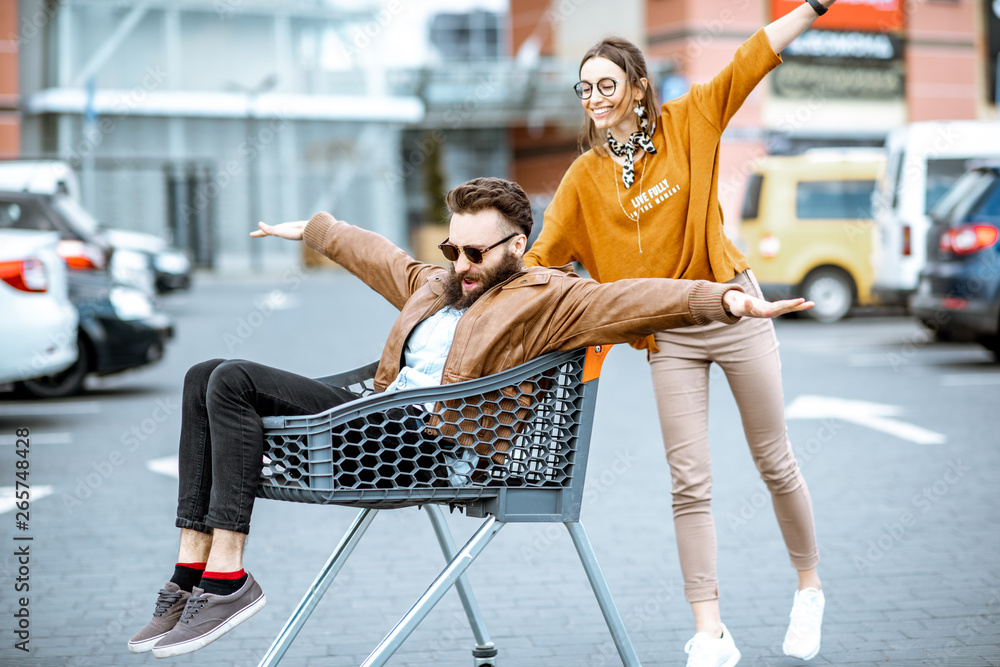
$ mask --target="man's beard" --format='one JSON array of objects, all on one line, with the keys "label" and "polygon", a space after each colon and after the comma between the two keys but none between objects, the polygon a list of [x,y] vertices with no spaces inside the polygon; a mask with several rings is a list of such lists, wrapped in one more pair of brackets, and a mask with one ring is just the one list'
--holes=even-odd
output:
[{"label": "man's beard", "polygon": [[463,290],[462,284],[463,276],[456,273],[453,264],[445,281],[444,288],[445,305],[449,305],[458,310],[462,310],[469,307],[487,291],[494,286],[504,282],[523,269],[523,265],[519,257],[509,252],[505,252],[503,258],[498,266],[492,269],[479,268],[482,265],[474,265],[477,285],[470,290]]}]

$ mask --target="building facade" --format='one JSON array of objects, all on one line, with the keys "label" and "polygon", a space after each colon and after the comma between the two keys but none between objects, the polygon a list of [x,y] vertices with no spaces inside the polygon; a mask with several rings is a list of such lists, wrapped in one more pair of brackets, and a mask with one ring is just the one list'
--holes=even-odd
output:
[{"label": "building facade", "polygon": [[[755,90],[725,132],[721,150],[720,198],[728,231],[735,236],[745,184],[758,159],[770,153],[793,153],[812,146],[881,145],[888,130],[906,122],[943,119],[996,119],[996,64],[1000,43],[997,12],[1000,5],[989,0],[856,0],[838,3],[782,54],[784,62]],[[565,60],[575,71],[586,48],[604,34],[623,34],[643,49],[653,70],[666,74],[658,81],[662,101],[684,93],[692,82],[708,81],[730,61],[736,49],[759,28],[801,4],[801,0],[656,0],[615,2],[616,13],[608,12],[606,4],[571,0],[511,0],[513,50],[535,35],[544,33],[543,52]],[[563,172],[578,153],[577,136],[582,113],[578,106],[569,121],[540,128],[512,128],[513,174],[541,203],[552,194]],[[603,19],[587,16],[590,5],[603,5]],[[572,53],[564,49],[566,31],[575,33]],[[634,17],[638,11],[643,18],[637,30]],[[589,43],[580,44],[580,33],[591,38]]]},{"label": "building facade", "polygon": [[[296,263],[299,251],[290,244],[252,242],[248,235],[257,220],[299,219],[323,208],[417,250],[440,241],[443,191],[476,175],[508,176],[522,183],[532,198],[538,220],[578,149],[582,110],[572,91],[582,53],[605,34],[622,34],[642,47],[664,100],[714,76],[753,31],[799,4],[799,0],[390,0],[125,0],[21,0],[0,5],[0,155],[67,159],[80,172],[85,206],[107,225],[158,233],[189,249],[201,266],[253,270]],[[940,118],[994,118],[1000,22],[989,0],[844,0],[783,54],[785,62],[753,92],[724,135],[720,189],[727,227],[734,231],[746,180],[760,156],[816,145],[878,145],[888,130],[904,122]]]},{"label": "building facade", "polygon": [[[20,157],[65,159],[79,172],[84,206],[107,225],[160,234],[187,248],[202,267],[236,271],[288,266],[300,259],[295,245],[254,241],[248,235],[259,219],[272,222],[303,218],[324,209],[407,246],[429,210],[427,187],[445,188],[482,173],[508,172],[507,117],[526,118],[532,105],[506,94],[511,81],[524,78],[507,57],[506,6],[501,0],[439,0],[417,3],[400,0],[346,0],[334,2],[254,0],[149,0],[108,3],[104,0],[19,0],[20,18],[18,99],[9,105],[20,111]],[[439,178],[426,176],[425,162],[434,166]]]}]

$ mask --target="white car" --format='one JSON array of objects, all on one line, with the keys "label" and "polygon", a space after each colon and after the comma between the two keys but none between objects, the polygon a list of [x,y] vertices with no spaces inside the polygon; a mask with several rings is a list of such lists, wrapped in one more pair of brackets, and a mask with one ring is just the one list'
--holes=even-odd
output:
[{"label": "white car", "polygon": [[58,233],[16,229],[2,229],[0,233],[0,312],[4,315],[0,320],[0,383],[5,384],[53,374],[70,367],[78,358],[77,338],[78,312],[69,299],[65,264],[56,249],[60,239]]}]

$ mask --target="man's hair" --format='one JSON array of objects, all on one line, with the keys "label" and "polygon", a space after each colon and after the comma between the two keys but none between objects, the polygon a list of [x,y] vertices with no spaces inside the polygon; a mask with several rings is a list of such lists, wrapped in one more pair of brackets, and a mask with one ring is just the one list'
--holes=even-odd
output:
[{"label": "man's hair", "polygon": [[470,214],[489,209],[496,210],[512,232],[522,233],[526,236],[530,235],[533,223],[530,201],[522,188],[516,183],[504,179],[492,177],[485,177],[471,180],[452,189],[447,195],[446,202],[450,213]]}]

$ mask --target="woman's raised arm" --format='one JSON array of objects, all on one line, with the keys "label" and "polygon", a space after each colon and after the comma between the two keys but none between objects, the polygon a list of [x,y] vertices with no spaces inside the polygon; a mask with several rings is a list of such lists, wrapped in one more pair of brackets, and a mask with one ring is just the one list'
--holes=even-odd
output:
[{"label": "woman's raised arm", "polygon": [[[775,53],[780,53],[795,39],[811,26],[820,14],[807,2],[803,2],[802,5],[766,26],[764,30],[771,46]],[[831,6],[835,0],[815,0],[825,7]]]}]

